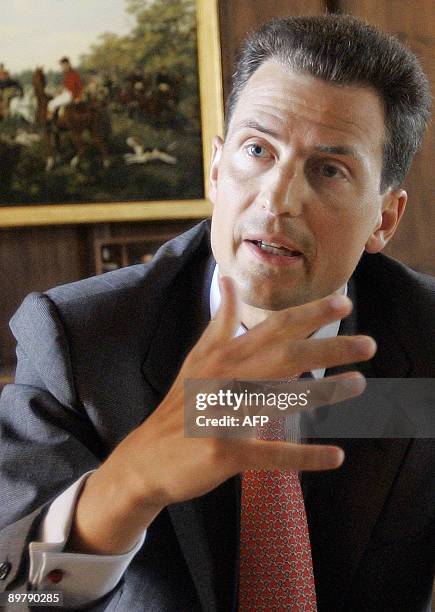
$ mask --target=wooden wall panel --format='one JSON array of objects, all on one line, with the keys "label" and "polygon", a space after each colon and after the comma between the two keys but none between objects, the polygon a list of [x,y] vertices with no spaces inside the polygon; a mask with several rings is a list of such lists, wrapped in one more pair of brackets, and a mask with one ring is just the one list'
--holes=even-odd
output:
[{"label": "wooden wall panel", "polygon": [[276,17],[283,17],[291,15],[313,15],[325,13],[326,4],[324,0],[220,0],[219,4],[220,12],[222,57],[223,65],[224,97],[228,95],[230,88],[232,69],[235,56],[240,45],[246,37],[248,33],[254,30],[267,21]]},{"label": "wooden wall panel", "polygon": [[[433,167],[433,160],[435,153],[435,122],[432,121],[422,149],[417,155],[404,186],[408,192],[409,200],[405,216],[396,235],[385,251],[417,269],[435,274],[435,210],[434,203],[435,185]],[[396,35],[412,49],[419,58],[431,82],[433,91],[435,84],[435,63],[433,59],[435,54],[435,4],[433,0],[417,0],[413,3],[406,0],[393,0],[380,2],[379,0],[340,0],[341,11],[354,15],[380,27],[384,30]]]},{"label": "wooden wall panel", "polygon": [[0,230],[0,277],[1,281],[0,298],[0,367],[11,363],[14,359],[15,343],[7,323],[13,313],[26,294],[32,291],[40,291],[56,285],[76,280],[88,276],[92,271],[92,259],[87,257],[87,231],[86,227],[67,226],[63,227],[45,227],[6,229]]}]

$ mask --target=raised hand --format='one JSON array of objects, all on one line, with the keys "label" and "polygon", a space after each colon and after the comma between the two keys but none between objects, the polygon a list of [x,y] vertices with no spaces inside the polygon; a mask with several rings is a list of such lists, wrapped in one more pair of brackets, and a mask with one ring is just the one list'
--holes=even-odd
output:
[{"label": "raised hand", "polygon": [[77,506],[69,547],[73,550],[111,554],[126,552],[133,546],[142,532],[165,505],[190,499],[205,494],[233,475],[248,469],[269,469],[324,470],[338,467],[343,462],[343,452],[338,447],[322,445],[305,445],[250,439],[191,438],[184,435],[184,379],[270,379],[287,377],[317,368],[336,366],[371,359],[377,347],[371,338],[363,336],[316,339],[308,337],[319,327],[348,315],[352,307],[350,300],[343,296],[334,295],[303,305],[276,312],[242,336],[233,337],[240,322],[238,300],[233,282],[227,277],[221,280],[222,303],[216,319],[211,322],[186,359],[168,394],[149,418],[126,437],[115,449],[99,469],[88,478]]}]

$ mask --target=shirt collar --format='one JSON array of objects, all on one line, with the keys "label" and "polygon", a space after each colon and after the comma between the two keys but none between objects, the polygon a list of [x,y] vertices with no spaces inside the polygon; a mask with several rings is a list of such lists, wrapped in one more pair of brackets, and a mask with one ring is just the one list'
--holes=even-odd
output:
[{"label": "shirt collar", "polygon": [[[219,274],[218,265],[216,265],[213,274],[210,290],[210,311],[211,319],[214,319],[221,302],[218,278]],[[314,338],[323,339],[336,337],[338,333],[340,325],[340,321],[335,321],[318,329],[312,336]],[[325,373],[325,368],[312,370],[313,378],[322,378]],[[236,332],[236,337],[246,333],[246,328],[242,325],[240,325]],[[339,289],[339,294],[347,295],[347,283]]]}]

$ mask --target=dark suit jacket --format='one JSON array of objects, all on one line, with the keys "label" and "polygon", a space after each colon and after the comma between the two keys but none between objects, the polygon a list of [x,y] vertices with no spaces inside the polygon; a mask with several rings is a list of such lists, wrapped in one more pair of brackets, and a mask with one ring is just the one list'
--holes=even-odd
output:
[{"label": "dark suit jacket", "polygon": [[[213,265],[210,255],[208,222],[203,223],[164,246],[148,266],[134,266],[27,297],[10,324],[19,344],[16,384],[5,388],[1,403],[0,498],[0,560],[11,564],[0,584],[2,589],[24,591],[28,569],[28,547],[50,502],[84,472],[97,467],[126,435],[144,421],[166,393],[189,349],[194,345],[209,318],[209,287]],[[324,473],[304,473],[302,481],[308,517],[320,611],[420,611],[428,609],[433,578],[435,507],[435,452],[432,440],[347,440],[334,440],[346,450],[346,461],[340,469]],[[206,496],[166,508],[151,525],[145,543],[112,593],[86,609],[179,612],[235,610],[237,600],[239,500],[239,478],[232,478]],[[434,377],[433,351],[434,343],[434,282],[385,257],[364,256],[350,284],[350,293],[356,305],[353,315],[342,324],[340,333],[366,332],[376,338],[379,348],[375,359],[361,367],[367,376],[402,377]]]}]

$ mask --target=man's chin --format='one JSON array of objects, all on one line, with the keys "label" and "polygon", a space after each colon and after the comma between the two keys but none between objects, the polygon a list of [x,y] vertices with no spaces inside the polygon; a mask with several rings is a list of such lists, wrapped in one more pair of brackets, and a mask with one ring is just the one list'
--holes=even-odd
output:
[{"label": "man's chin", "polygon": [[241,291],[241,298],[242,302],[249,306],[259,309],[269,311],[276,311],[291,307],[300,305],[311,300],[306,296],[302,295],[297,291],[290,293],[288,292],[283,295],[282,289],[273,291],[265,292],[263,286],[262,290],[256,290],[252,288],[246,288]]},{"label": "man's chin", "polygon": [[289,307],[299,305],[306,302],[309,292],[306,282],[306,277],[299,274],[271,274],[269,270],[257,269],[253,266],[250,270],[243,269],[239,269],[233,277],[237,284],[241,301],[252,307],[264,310],[273,311],[281,310]]}]

